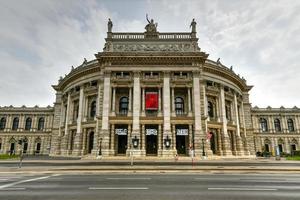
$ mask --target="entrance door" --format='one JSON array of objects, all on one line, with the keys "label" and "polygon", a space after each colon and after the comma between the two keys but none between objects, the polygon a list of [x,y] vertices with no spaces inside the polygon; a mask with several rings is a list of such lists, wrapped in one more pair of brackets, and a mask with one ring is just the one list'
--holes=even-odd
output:
[{"label": "entrance door", "polygon": [[92,152],[94,140],[94,132],[91,132],[89,135],[88,151],[89,154]]},{"label": "entrance door", "polygon": [[157,155],[157,135],[146,135],[146,154],[149,155]]},{"label": "entrance door", "polygon": [[209,133],[211,134],[210,143],[212,152],[214,153],[212,154],[216,154],[216,140],[215,133],[211,133],[213,132]]},{"label": "entrance door", "polygon": [[268,152],[269,152],[269,144],[265,144],[265,151]]},{"label": "entrance door", "polygon": [[278,145],[280,154],[283,152],[283,148],[282,144],[280,144]]},{"label": "entrance door", "polygon": [[15,143],[11,143],[10,150],[10,154],[15,154]]},{"label": "entrance door", "polygon": [[186,136],[182,135],[177,135],[176,138],[176,145],[177,153],[180,155],[186,155]]},{"label": "entrance door", "polygon": [[39,154],[40,152],[41,147],[41,143],[37,143],[36,146],[36,153]]},{"label": "entrance door", "polygon": [[118,154],[126,154],[127,144],[127,135],[118,135]]},{"label": "entrance door", "polygon": [[26,154],[27,152],[28,147],[28,143],[26,143],[28,142],[24,143],[23,149],[23,153]]}]

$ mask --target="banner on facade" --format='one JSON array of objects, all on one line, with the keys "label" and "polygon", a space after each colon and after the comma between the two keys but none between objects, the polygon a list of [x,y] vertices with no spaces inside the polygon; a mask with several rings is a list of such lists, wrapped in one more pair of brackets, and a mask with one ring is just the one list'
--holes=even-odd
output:
[{"label": "banner on facade", "polygon": [[145,109],[148,110],[158,110],[158,93],[156,92],[146,92],[145,97]]},{"label": "banner on facade", "polygon": [[177,129],[176,131],[176,135],[179,135],[184,136],[188,135],[188,129]]},{"label": "banner on facade", "polygon": [[127,135],[127,129],[123,128],[125,129],[120,128],[116,128],[118,129],[115,129],[115,134],[120,135]]},{"label": "banner on facade", "polygon": [[157,135],[157,131],[158,133],[157,129],[146,129],[146,135]]}]

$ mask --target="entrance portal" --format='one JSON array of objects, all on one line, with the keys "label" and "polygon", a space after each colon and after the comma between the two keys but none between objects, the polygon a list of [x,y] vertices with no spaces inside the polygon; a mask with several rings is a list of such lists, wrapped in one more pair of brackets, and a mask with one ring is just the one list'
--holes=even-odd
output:
[{"label": "entrance portal", "polygon": [[118,154],[126,154],[127,144],[127,135],[118,135]]},{"label": "entrance portal", "polygon": [[176,138],[176,145],[177,153],[180,155],[186,155],[186,136],[182,135],[177,135]]},{"label": "entrance portal", "polygon": [[146,135],[146,154],[149,155],[157,155],[157,135]]},{"label": "entrance portal", "polygon": [[94,140],[94,132],[91,132],[89,135],[88,150],[89,155],[91,152],[92,152]]}]

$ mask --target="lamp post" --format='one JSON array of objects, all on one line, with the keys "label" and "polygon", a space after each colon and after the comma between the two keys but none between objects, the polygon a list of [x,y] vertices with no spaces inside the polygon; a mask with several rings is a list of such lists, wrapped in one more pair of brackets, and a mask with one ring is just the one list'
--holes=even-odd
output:
[{"label": "lamp post", "polygon": [[165,138],[164,141],[165,146],[167,149],[170,148],[171,144],[171,140],[167,134],[166,140]]},{"label": "lamp post", "polygon": [[136,137],[132,138],[132,146],[130,154],[131,154],[131,165],[133,165],[133,148],[137,148],[139,143],[139,139],[135,136]]},{"label": "lamp post", "polygon": [[18,144],[20,145],[20,158],[19,163],[19,167],[20,169],[22,165],[23,155],[23,144],[27,142],[27,139],[25,138],[20,138],[22,139],[18,140]]},{"label": "lamp post", "polygon": [[204,139],[202,137],[202,156],[205,157],[206,156],[204,144]]}]

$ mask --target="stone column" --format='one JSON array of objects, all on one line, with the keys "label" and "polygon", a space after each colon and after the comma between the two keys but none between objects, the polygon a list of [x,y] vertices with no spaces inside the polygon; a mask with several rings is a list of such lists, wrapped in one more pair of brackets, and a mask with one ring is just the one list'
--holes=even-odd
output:
[{"label": "stone column", "polygon": [[[170,114],[170,75],[167,71],[164,75],[163,82],[163,109],[164,117],[163,115],[164,120],[163,129],[164,130],[162,138],[171,137],[171,124],[170,120],[171,115]],[[163,153],[162,151],[163,156],[174,156],[176,152],[174,150],[170,149],[166,149],[164,145],[163,146]]]},{"label": "stone column", "polygon": [[142,91],[142,115],[145,116],[145,89],[143,86]]},{"label": "stone column", "polygon": [[192,112],[191,97],[190,88],[187,88],[188,102],[188,116],[192,116]]},{"label": "stone column", "polygon": [[131,124],[128,124],[128,128],[127,141],[127,146],[126,155],[129,156],[130,156],[130,152],[132,147],[131,140],[132,139],[131,132],[132,128],[131,130]]},{"label": "stone column", "polygon": [[111,128],[110,131],[111,135],[110,148],[113,156],[115,152],[115,125],[113,124],[111,124]]},{"label": "stone column", "polygon": [[141,142],[140,140],[141,144],[140,143],[142,151],[143,152],[145,152],[146,139],[145,141],[146,137],[145,130],[145,126],[143,123],[141,133],[142,134],[141,137]]},{"label": "stone column", "polygon": [[109,156],[110,152],[109,149],[109,119],[110,103],[111,89],[110,76],[110,72],[106,72],[104,75],[104,87],[103,94],[102,121],[101,133],[102,141],[102,155],[105,156]]},{"label": "stone column", "polygon": [[81,151],[81,155],[85,155],[86,154],[86,150],[87,138],[87,129],[84,129],[83,132],[82,147]]},{"label": "stone column", "polygon": [[[248,147],[247,138],[247,132],[245,118],[244,110],[243,101],[241,104],[241,112],[243,128],[243,131],[244,135],[243,133],[244,139],[243,137],[244,143],[244,155],[250,155],[250,152]],[[257,119],[252,122],[257,125]]]},{"label": "stone column", "polygon": [[161,89],[159,86],[158,91],[158,115],[161,116],[162,115],[161,110]]},{"label": "stone column", "polygon": [[[89,115],[89,104],[88,106],[89,102],[88,97],[84,97],[84,101],[83,106],[84,104],[83,113],[83,120],[85,123],[88,119]],[[98,97],[97,100],[98,102]]]},{"label": "stone column", "polygon": [[[7,115],[7,123],[5,129],[6,132],[10,131],[12,127],[12,119],[13,121],[12,117],[14,116],[10,115]],[[4,142],[2,145],[4,146]]]},{"label": "stone column", "polygon": [[77,156],[80,155],[81,155],[82,143],[82,123],[83,115],[84,97],[84,86],[82,86],[80,87],[79,102],[79,106],[78,113],[77,124],[76,135],[74,139],[74,149],[72,153]]},{"label": "stone column", "polygon": [[280,120],[281,120],[281,122],[282,128],[284,133],[288,133],[287,120],[285,115],[283,115]]},{"label": "stone column", "polygon": [[290,149],[290,145],[287,137],[284,138],[285,144],[285,152],[289,154],[290,153],[291,153]]},{"label": "stone column", "polygon": [[68,92],[67,105],[65,121],[65,126],[64,135],[62,141],[61,149],[61,153],[66,155],[68,151],[68,142],[69,128],[68,126],[70,118],[70,112],[71,96],[70,91]]},{"label": "stone column", "polygon": [[[137,72],[135,74],[134,72],[134,77],[133,96],[133,117],[132,132],[132,136],[130,137],[134,138],[135,137],[140,140],[140,117],[141,99],[141,93],[140,80],[139,73]],[[140,146],[138,148],[133,150],[134,155],[140,155],[142,154]],[[142,143],[138,144],[141,145],[141,144]]]},{"label": "stone column", "polygon": [[172,126],[172,138],[171,136],[172,140],[171,146],[173,147],[173,149],[177,155],[176,142],[176,127],[174,123]]},{"label": "stone column", "polygon": [[272,118],[269,114],[268,116],[268,128],[270,133],[273,133],[274,131],[273,125],[274,123],[273,116]]},{"label": "stone column", "polygon": [[129,91],[129,98],[128,113],[130,117],[132,113],[132,89],[130,86]]},{"label": "stone column", "polygon": [[195,155],[198,156],[202,155],[202,145],[201,141],[203,138],[205,142],[206,141],[206,137],[204,133],[203,135],[202,128],[201,109],[200,90],[200,77],[199,79],[200,74],[198,71],[194,71],[196,72],[193,72],[193,93],[194,99],[193,97],[194,113],[194,130],[195,150]]},{"label": "stone column", "polygon": [[159,124],[158,127],[158,156],[161,156],[162,152],[163,139],[162,138],[162,131],[161,124]]},{"label": "stone column", "polygon": [[174,90],[175,90],[173,86],[171,89],[172,94],[171,95],[171,100],[172,106],[171,104],[172,112],[172,116],[173,116],[177,115],[175,113],[175,94]]},{"label": "stone column", "polygon": [[116,105],[115,101],[116,95],[116,88],[114,87],[112,87],[113,94],[112,97],[112,114],[115,115],[115,109]]},{"label": "stone column", "polygon": [[217,136],[217,153],[220,157],[221,156],[223,155],[222,146],[221,132],[220,129],[217,129],[217,134],[216,132]]},{"label": "stone column", "polygon": [[235,92],[234,95],[234,102],[235,116],[236,132],[236,150],[238,151],[234,152],[236,154],[234,155],[239,155],[239,156],[243,155],[242,142],[240,134],[240,124],[238,112],[237,97]]},{"label": "stone column", "polygon": [[225,87],[221,86],[220,91],[221,104],[221,108],[222,128],[222,139],[223,155],[225,156],[232,155],[232,153],[230,147],[230,143],[228,134],[227,129],[227,123],[226,114],[225,101],[224,88]]}]

